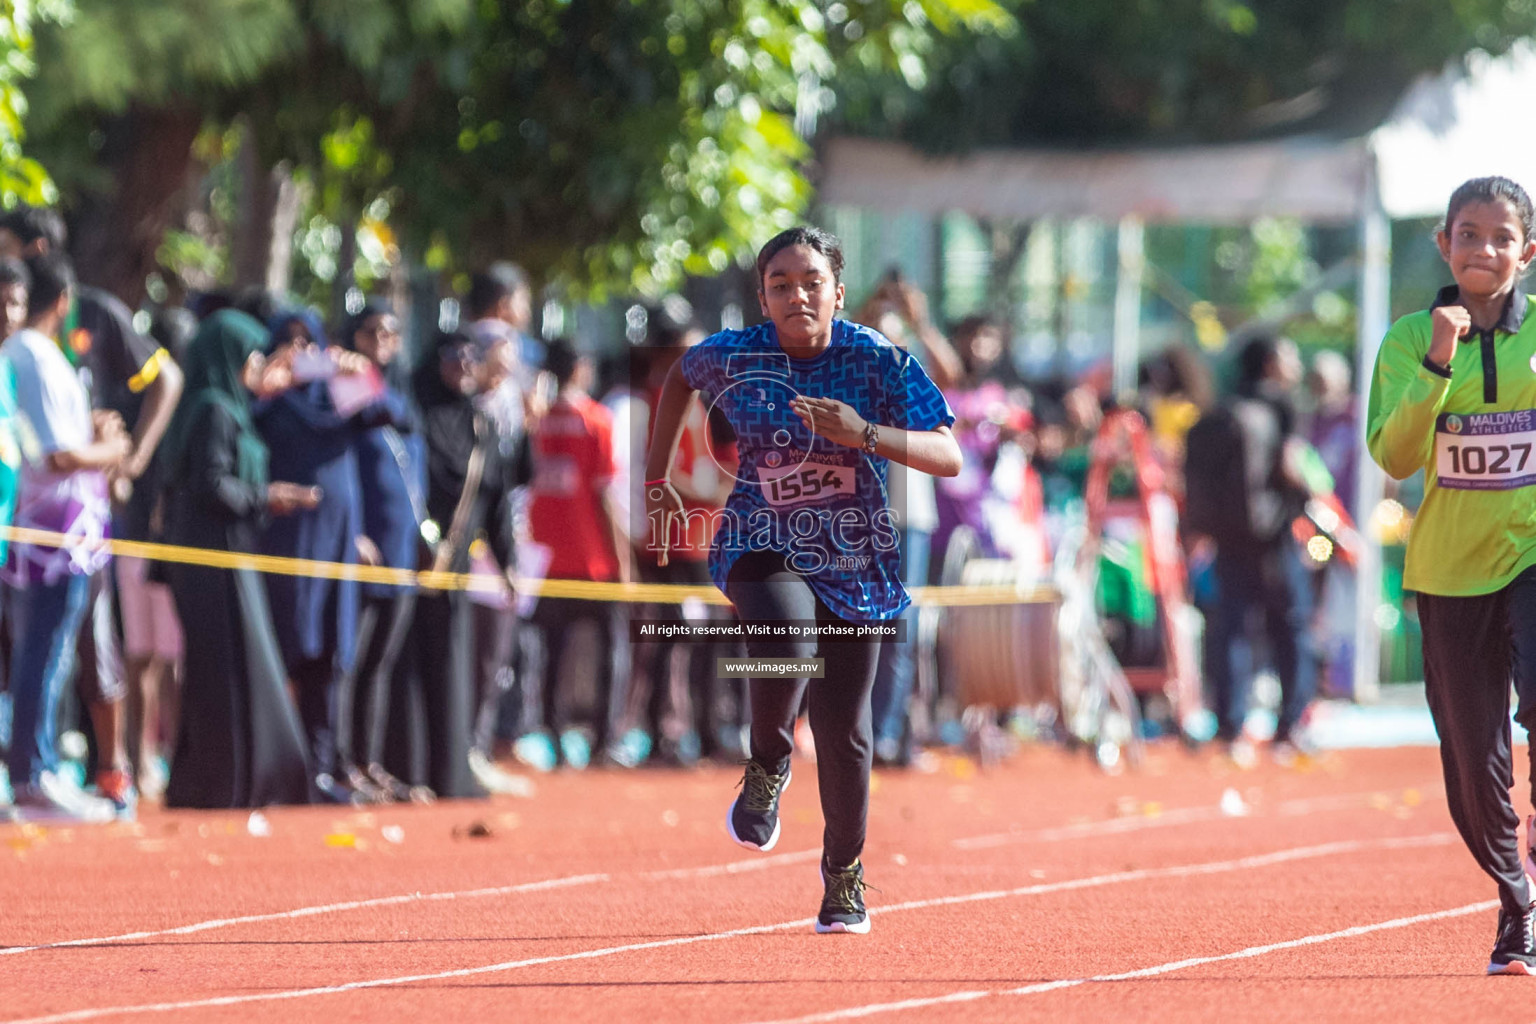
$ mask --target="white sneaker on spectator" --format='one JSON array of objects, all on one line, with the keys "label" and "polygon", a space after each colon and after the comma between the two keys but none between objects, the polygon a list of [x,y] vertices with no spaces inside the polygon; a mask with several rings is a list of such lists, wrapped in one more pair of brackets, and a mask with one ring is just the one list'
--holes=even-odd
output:
[{"label": "white sneaker on spectator", "polygon": [[22,786],[16,794],[15,806],[21,821],[69,821],[85,823],[110,823],[117,818],[117,809],[111,801],[88,794],[75,783],[56,773],[45,771],[40,773],[38,781]]},{"label": "white sneaker on spectator", "polygon": [[527,777],[508,772],[494,763],[479,749],[471,748],[468,755],[470,769],[478,783],[491,794],[524,797],[532,797],[535,792],[534,783]]}]

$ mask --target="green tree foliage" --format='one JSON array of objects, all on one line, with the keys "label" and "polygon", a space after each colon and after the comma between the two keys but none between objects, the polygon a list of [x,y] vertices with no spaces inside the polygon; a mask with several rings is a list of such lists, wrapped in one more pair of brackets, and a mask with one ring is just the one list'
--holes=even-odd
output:
[{"label": "green tree foliage", "polygon": [[[392,27],[410,31],[361,46],[350,3],[345,17],[329,24],[313,9],[318,56],[293,80],[273,81],[273,94],[287,97],[272,126],[286,132],[279,154],[302,160],[348,195],[348,203],[324,211],[345,220],[377,196],[386,198],[407,247],[462,267],[513,254],[540,276],[595,298],[610,292],[653,292],[676,284],[684,274],[713,274],[747,258],[766,235],[802,217],[812,195],[805,171],[816,118],[834,106],[841,83],[866,73],[918,75],[937,33],[1006,29],[1012,22],[993,0],[877,0],[831,5],[773,0],[537,0],[516,4],[480,2],[459,13],[449,0],[436,0],[434,21],[396,19]],[[367,134],[371,153],[354,174],[332,158],[314,159],[303,152],[321,133],[341,130],[329,121],[339,104]]]},{"label": "green tree foliage", "polygon": [[434,234],[469,242],[459,253],[473,262],[512,252],[542,274],[584,284],[590,290],[650,291],[676,282],[683,273],[718,273],[767,235],[794,222],[809,202],[810,188],[801,170],[810,150],[792,124],[804,81],[827,79],[834,68],[814,6],[759,0],[713,0],[670,4],[531,2],[520,5],[482,4],[474,31],[484,43],[463,54],[466,73],[461,82],[445,81],[412,129],[418,144],[397,147],[401,210],[413,238]]},{"label": "green tree foliage", "polygon": [[277,59],[294,54],[302,43],[301,22],[290,4],[268,0],[75,0],[73,18],[42,29],[37,42],[41,68],[35,91],[35,118],[45,127],[80,107],[116,115],[134,104],[149,106],[168,104],[201,106],[222,93],[246,86]]},{"label": "green tree foliage", "polygon": [[1536,6],[1524,0],[1346,0],[1332,3],[1299,0],[1082,0],[1072,3],[1002,0],[1017,17],[1019,32],[980,38],[971,46],[940,45],[929,59],[930,79],[921,93],[896,75],[864,85],[845,107],[844,126],[864,133],[899,135],[931,150],[952,151],[993,144],[1216,141],[1301,130],[1346,133],[1373,128],[1412,79],[1476,48],[1497,54],[1536,30]]},{"label": "green tree foliage", "polygon": [[[94,224],[102,261],[126,252],[112,282],[142,280],[187,188],[197,129],[244,116],[266,167],[287,160],[312,190],[297,246],[322,281],[379,261],[358,234],[357,261],[348,262],[355,225],[448,268],[509,256],[588,295],[665,289],[685,274],[710,274],[746,260],[767,233],[802,216],[812,196],[807,171],[817,124],[908,138],[939,151],[994,144],[1219,140],[1298,130],[1349,132],[1370,127],[1411,78],[1475,47],[1497,53],[1536,28],[1536,5],[1526,0],[1266,0],[617,0],[72,0],[73,17],[39,25],[28,144],[55,174],[81,227]],[[28,71],[28,13],[43,12],[43,0],[0,0],[0,48],[0,197],[46,198],[40,168],[19,160],[20,81]]]},{"label": "green tree foliage", "polygon": [[41,163],[23,154],[22,145],[28,108],[23,82],[35,73],[33,23],[37,19],[65,22],[73,16],[70,0],[0,0],[0,203],[9,208],[19,200],[35,204],[52,202],[58,197],[53,184]]},{"label": "green tree foliage", "polygon": [[316,185],[320,216],[349,225],[382,198],[408,247],[466,265],[510,254],[541,276],[592,294],[659,290],[688,273],[713,273],[745,258],[767,234],[800,218],[810,200],[807,137],[847,85],[865,76],[896,75],[916,87],[940,35],[1007,30],[1013,22],[994,0],[845,0],[833,4],[776,0],[237,0],[81,0],[75,26],[49,34],[58,97],[47,118],[63,162],[87,185],[95,164],[79,140],[103,138],[95,123],[108,114],[158,105],[190,107],[209,117],[248,116],[267,164],[289,159]]}]

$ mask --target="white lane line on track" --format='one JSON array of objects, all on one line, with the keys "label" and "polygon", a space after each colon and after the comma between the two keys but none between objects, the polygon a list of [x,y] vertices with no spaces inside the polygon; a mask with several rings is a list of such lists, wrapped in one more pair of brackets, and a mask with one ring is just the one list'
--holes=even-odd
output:
[{"label": "white lane line on track", "polygon": [[[337,985],[162,1003],[90,1008],[4,1022],[0,1024],[62,1024],[111,1016],[156,1013],[294,999],[495,973],[550,964],[594,959],[627,953],[684,946],[811,927],[814,917],[772,924],[511,961],[447,971],[350,982]],[[1036,895],[1152,879],[1191,877],[1251,869],[1282,863],[1378,849],[1404,849],[1454,843],[1457,837],[1451,833],[1435,833],[1418,836],[1371,840],[1353,840],[1285,850],[1231,860],[1156,869],[1144,869],[1005,890],[995,890],[906,902],[870,911],[872,916],[950,905]],[[1076,982],[1057,982],[1052,985],[1079,983],[1095,979],[1082,979]],[[974,998],[992,994],[985,991]]]},{"label": "white lane line on track", "polygon": [[1271,953],[1349,938],[1386,930],[1403,928],[1487,911],[1499,907],[1499,900],[1489,900],[1454,908],[1347,928],[1244,949],[1222,955],[1189,958],[1127,972],[1039,983],[1011,989],[993,990],[967,990],[929,998],[917,998],[882,1004],[871,1004],[776,1021],[770,1024],[812,1024],[868,1017],[880,1014],[976,1000],[996,996],[1019,996],[1043,993],[1095,983],[1126,981],[1156,976],[1207,964],[1258,957]]},{"label": "white lane line on track", "polygon": [[[59,948],[123,943],[157,937],[193,934],[199,932],[248,924],[297,919],[324,914],[426,902],[495,897],[601,883],[613,880],[612,874],[599,873],[564,877],[534,882],[464,891],[414,893],[296,908],[291,910],[209,920],[170,928],[60,941],[30,946],[0,947],[0,957]],[[818,860],[820,850],[801,851],[700,867],[642,872],[639,877],[653,879],[676,879],[713,877],[776,867],[784,864]]]},{"label": "white lane line on track", "polygon": [[171,928],[120,934],[113,936],[67,940],[32,946],[0,948],[0,955],[11,955],[58,948],[120,943],[160,936],[192,934],[203,931],[245,924],[297,919],[322,914],[414,903],[479,898],[549,890],[591,884],[609,880],[611,876],[606,874],[589,874],[497,887],[455,892],[415,893],[297,908],[292,910],[211,920]]},{"label": "white lane line on track", "polygon": [[[1136,815],[1100,821],[1032,830],[997,833],[951,840],[951,845],[960,850],[978,850],[1029,842],[1049,842],[1104,835],[1109,835],[1230,818],[1217,803],[1165,811],[1152,815]],[[1379,790],[1363,793],[1291,800],[1276,804],[1275,813],[1285,816],[1293,816],[1319,811],[1351,809],[1388,795],[1386,791]]]},{"label": "white lane line on track", "polygon": [[[214,929],[410,903],[491,897],[612,881],[611,874],[588,874],[508,886],[456,892],[416,893],[297,908],[292,910],[204,921],[177,927],[0,949],[1,956],[76,946],[108,945],[164,936],[192,934]],[[1040,830],[954,840],[952,844],[961,849],[979,849],[1027,841],[1055,841],[1115,834],[1223,818],[1218,808],[1202,806],[1169,811],[1154,817],[1129,817]],[[692,868],[658,870],[640,873],[639,877],[650,879],[677,879],[715,877],[817,860],[821,851],[813,849]],[[1381,796],[1381,790],[1368,793],[1294,800],[1277,805],[1278,813],[1292,815],[1317,810],[1348,808]]]},{"label": "white lane line on track", "polygon": [[821,849],[811,849],[789,853],[779,854],[703,867],[646,871],[640,873],[640,877],[651,879],[677,879],[711,877],[766,869],[786,864],[820,860]]}]

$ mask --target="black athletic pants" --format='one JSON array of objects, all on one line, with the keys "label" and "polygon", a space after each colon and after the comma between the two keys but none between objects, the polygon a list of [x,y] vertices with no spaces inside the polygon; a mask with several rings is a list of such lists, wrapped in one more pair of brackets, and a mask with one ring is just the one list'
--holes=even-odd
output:
[{"label": "black athletic pants", "polygon": [[1274,738],[1276,742],[1288,741],[1316,693],[1316,660],[1308,630],[1313,610],[1308,570],[1301,564],[1302,555],[1289,536],[1281,536],[1274,545],[1252,549],[1227,547],[1218,549],[1215,565],[1218,602],[1206,623],[1206,673],[1213,695],[1221,739],[1230,741],[1240,737],[1248,711],[1253,669],[1235,673],[1232,658],[1240,640],[1249,637],[1249,612],[1261,611],[1271,660],[1281,686],[1281,700]]},{"label": "black athletic pants", "polygon": [[426,783],[441,797],[478,797],[486,795],[470,771],[468,756],[474,715],[473,640],[473,606],[466,592],[424,592],[419,592],[407,645],[414,648],[425,729],[426,747]]},{"label": "black athletic pants", "polygon": [[357,651],[352,668],[342,676],[337,695],[336,734],[339,768],[343,770],[382,762],[389,717],[393,675],[409,635],[417,599],[416,590],[401,587],[391,596],[363,595],[357,630]]},{"label": "black athletic pants", "polygon": [[525,716],[523,708],[531,702],[526,699],[527,684],[520,672],[518,627],[520,622],[514,608],[504,608],[476,603],[473,611],[476,695],[473,737],[473,747],[489,757],[493,754],[497,737],[497,727],[502,715],[503,698],[516,687],[523,699],[522,705],[513,712],[517,719],[510,729],[510,738],[521,736]]},{"label": "black athletic pants", "polygon": [[[873,747],[870,697],[878,664],[879,640],[829,642],[747,639],[748,658],[824,658],[824,676],[809,687],[809,716],[816,749],[818,784],[825,822],[824,860],[835,867],[849,866],[860,857],[865,840],[869,801],[869,781]],[[791,620],[829,624],[845,623],[816,596],[805,577],[788,566],[782,554],[752,551],[735,561],[728,578],[727,593],[742,620],[772,621]],[[782,774],[789,768],[796,719],[809,679],[803,678],[754,678],[749,681],[751,757],[772,774]]]},{"label": "black athletic pants", "polygon": [[[1476,597],[1451,597],[1420,594],[1417,599],[1422,635],[1427,700],[1438,731],[1448,804],[1452,819],[1478,865],[1496,881],[1504,909],[1519,913],[1531,900],[1517,837],[1519,819],[1508,793],[1513,783],[1512,744],[1509,722],[1511,677],[1518,697],[1516,719],[1529,730],[1536,721],[1536,570],[1527,569],[1501,591]],[[1531,768],[1532,799],[1536,802],[1536,766]]]},{"label": "black athletic pants", "polygon": [[336,720],[338,684],[341,677],[333,649],[316,658],[302,659],[289,668],[289,674],[297,700],[298,709],[305,734],[308,754],[315,775],[326,774],[334,776],[338,770],[336,739]]}]

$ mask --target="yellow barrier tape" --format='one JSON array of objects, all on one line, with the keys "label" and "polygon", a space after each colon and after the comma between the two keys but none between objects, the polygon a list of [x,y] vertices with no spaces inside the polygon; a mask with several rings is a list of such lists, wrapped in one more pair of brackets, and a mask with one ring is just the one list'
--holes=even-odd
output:
[{"label": "yellow barrier tape", "polygon": [[[495,574],[418,571],[208,549],[160,543],[114,539],[94,541],[50,531],[4,526],[0,532],[9,542],[51,548],[89,548],[124,557],[221,569],[246,569],[269,574],[299,576],[398,586],[415,586],[431,590],[497,594],[505,588],[504,578]],[[713,605],[730,605],[726,597],[714,586],[677,584],[617,583],[518,577],[514,582],[519,595],[630,603],[679,604],[692,597]],[[914,603],[930,607],[990,606],[1050,602],[1059,596],[1053,587],[992,586],[911,587]]]}]

